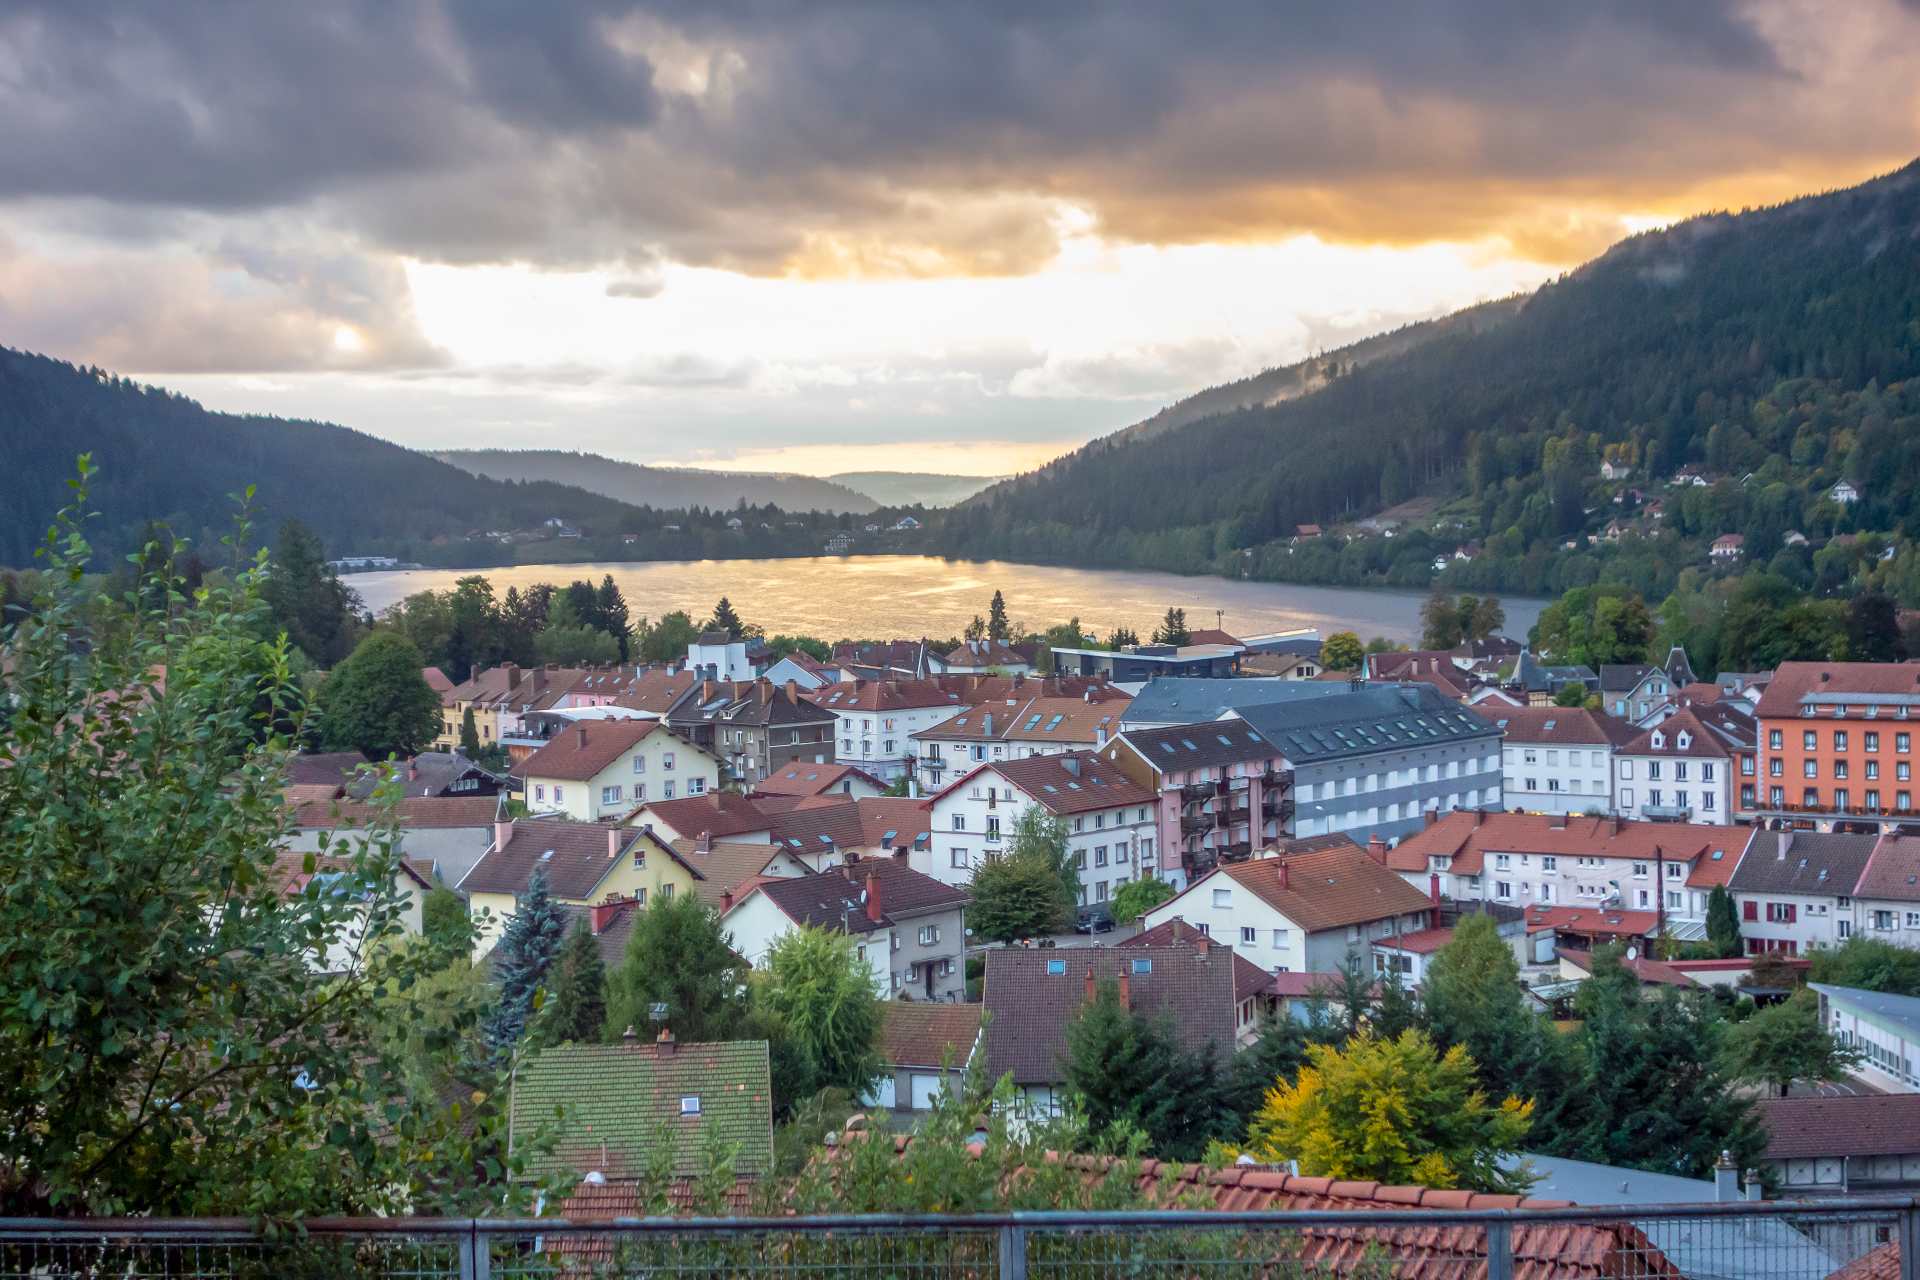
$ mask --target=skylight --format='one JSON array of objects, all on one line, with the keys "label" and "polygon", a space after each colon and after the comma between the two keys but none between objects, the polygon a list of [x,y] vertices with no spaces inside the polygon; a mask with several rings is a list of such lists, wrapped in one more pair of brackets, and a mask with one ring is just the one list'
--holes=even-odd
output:
[{"label": "skylight", "polygon": [[1066,971],[1066,962],[1062,959],[1048,959],[1046,967],[1047,973],[1052,976],[1063,976]]}]

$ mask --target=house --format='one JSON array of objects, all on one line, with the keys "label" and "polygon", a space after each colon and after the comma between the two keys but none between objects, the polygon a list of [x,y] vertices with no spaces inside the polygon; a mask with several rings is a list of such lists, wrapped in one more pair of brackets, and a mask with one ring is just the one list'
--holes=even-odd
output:
[{"label": "house", "polygon": [[922,525],[920,521],[911,515],[905,515],[888,527],[893,531],[909,531],[921,529]]},{"label": "house", "polygon": [[686,867],[692,876],[691,892],[705,904],[718,912],[725,912],[751,888],[767,879],[801,878],[813,874],[806,864],[770,842],[714,840],[706,837],[678,838],[665,842],[677,863]]},{"label": "house", "polygon": [[[1614,807],[1623,817],[1634,819],[1721,822],[1733,820],[1736,773],[1743,767],[1751,769],[1756,731],[1753,719],[1732,704],[1685,705],[1619,745],[1615,751]],[[1747,782],[1744,807],[1752,807],[1752,782]]]},{"label": "house", "polygon": [[[1236,1005],[1236,1045],[1246,1047],[1257,1041],[1267,1018],[1290,1016],[1306,1022],[1311,1014],[1312,1000],[1339,986],[1341,974],[1287,974],[1286,994],[1281,989],[1280,978],[1179,917],[1175,916],[1113,945],[1124,950],[1182,945],[1218,949],[1219,954],[1230,956],[1234,972],[1234,990]],[[1312,995],[1302,997],[1299,984],[1291,980],[1304,978],[1312,981]]]},{"label": "house", "polygon": [[[429,751],[420,752],[409,760],[382,767],[399,783],[405,795],[415,797],[495,796],[506,787],[508,780],[504,774],[482,767],[457,750],[449,752]],[[363,799],[371,795],[378,783],[370,774],[348,788],[349,795]]]},{"label": "house", "polygon": [[[290,899],[306,895],[338,897],[357,883],[355,860],[352,856],[319,856],[303,851],[284,849],[277,852],[269,875],[277,882],[280,897]],[[391,885],[401,907],[389,926],[375,941],[403,936],[419,937],[424,931],[424,901],[433,886],[428,872],[406,858],[397,859]],[[357,967],[367,942],[367,917],[363,914],[359,919],[332,923],[325,949],[310,956],[310,967],[318,974],[343,974]]]},{"label": "house", "polygon": [[1516,658],[1512,687],[1523,694],[1528,704],[1538,706],[1553,705],[1560,691],[1569,685],[1576,684],[1591,692],[1600,690],[1600,677],[1585,665],[1557,665],[1543,664],[1528,651],[1523,649]]},{"label": "house", "polygon": [[1910,835],[1888,833],[1879,838],[1853,892],[1856,915],[1856,932],[1906,948],[1920,950],[1920,840]]},{"label": "house", "polygon": [[1428,682],[1453,700],[1463,700],[1474,688],[1475,682],[1451,650],[1421,651],[1398,650],[1365,655],[1361,674],[1366,680],[1384,682]]},{"label": "house", "polygon": [[797,650],[780,658],[768,667],[763,677],[776,685],[783,687],[791,683],[801,690],[817,689],[823,685],[836,682],[840,677],[839,669]]},{"label": "house", "polygon": [[1809,547],[1809,539],[1801,532],[1797,530],[1789,530],[1782,537],[1782,544],[1787,547]]},{"label": "house", "polygon": [[1391,978],[1407,988],[1418,988],[1425,983],[1433,957],[1453,940],[1453,928],[1435,926],[1403,933],[1391,934],[1372,943],[1373,971],[1377,978],[1383,981]]},{"label": "house", "polygon": [[707,838],[764,843],[769,840],[775,815],[763,810],[749,798],[733,792],[713,790],[703,794],[645,802],[626,819],[626,824],[651,831],[664,840]]},{"label": "house", "polygon": [[1598,686],[1604,709],[1611,715],[1634,724],[1642,723],[1667,703],[1673,695],[1674,683],[1663,669],[1640,663],[1604,664],[1600,668]]},{"label": "house", "polygon": [[839,667],[877,668],[879,674],[873,678],[886,678],[920,680],[946,673],[944,658],[924,637],[918,641],[899,639],[870,643],[841,642],[833,647],[832,660]]},{"label": "house", "polygon": [[526,806],[535,814],[559,813],[583,821],[624,816],[649,800],[701,795],[719,786],[719,760],[672,733],[657,720],[581,720],[513,767],[514,774],[523,780]]},{"label": "house", "polygon": [[845,555],[851,552],[854,542],[853,534],[845,532],[836,532],[824,545],[823,551],[829,555]]},{"label": "house", "polygon": [[1234,715],[1278,749],[1292,784],[1293,811],[1287,832],[1299,836],[1345,833],[1358,840],[1377,835],[1390,839],[1419,829],[1427,812],[1479,807],[1497,810],[1504,802],[1499,730],[1490,719],[1422,683],[1391,686],[1368,686],[1333,697],[1245,708]]},{"label": "house", "polygon": [[667,724],[676,733],[723,762],[726,781],[752,787],[776,771],[796,763],[824,765],[833,761],[835,717],[800,696],[798,682],[782,687],[764,679],[737,682],[705,679],[668,713]]},{"label": "house", "polygon": [[1265,677],[1285,680],[1308,681],[1318,679],[1323,671],[1316,656],[1291,652],[1268,653],[1249,652],[1241,656],[1241,671],[1245,677]]},{"label": "house", "polygon": [[769,842],[781,848],[816,872],[864,857],[907,855],[923,868],[931,859],[931,815],[925,801],[894,797],[851,798],[840,794],[806,798],[770,816]]},{"label": "house", "polygon": [[1313,523],[1296,524],[1296,529],[1293,541],[1297,542],[1307,540],[1316,539],[1322,536],[1323,530],[1320,525]]},{"label": "house", "polygon": [[1115,651],[1055,646],[1052,650],[1056,672],[1086,676],[1099,675],[1116,682],[1146,681],[1165,676],[1182,677],[1228,677],[1236,672],[1238,659],[1245,647],[1238,644],[1190,643],[1185,645],[1145,644],[1125,646]]},{"label": "house", "polygon": [[1502,732],[1502,781],[1505,806],[1516,812],[1578,814],[1591,810],[1606,812],[1613,808],[1612,784],[1616,748],[1633,737],[1632,727],[1600,711],[1555,707],[1487,707],[1482,711]]},{"label": "house", "polygon": [[1235,968],[1213,948],[1176,945],[1158,948],[1045,950],[1039,949],[995,949],[985,952],[983,999],[987,1015],[986,1075],[993,1080],[1009,1075],[1027,1114],[1058,1115],[1065,1104],[1064,1062],[1069,1027],[1079,1011],[1094,1000],[1100,982],[1116,982],[1124,1007],[1167,1020],[1175,1039],[1187,1053],[1211,1051],[1224,1069],[1236,1045]]},{"label": "house", "polygon": [[699,678],[708,680],[751,681],[764,669],[764,664],[758,667],[750,660],[748,639],[734,636],[723,630],[710,630],[700,634],[687,648],[684,669]]},{"label": "house", "polygon": [[798,799],[830,794],[859,798],[878,797],[887,789],[879,780],[851,765],[836,763],[792,763],[771,773],[753,786],[752,798],[758,801],[772,796]]},{"label": "house", "polygon": [[1130,700],[1116,690],[1091,690],[1079,697],[1013,697],[980,701],[931,727],[914,733],[918,781],[930,792],[990,761],[1098,750],[1117,734]]},{"label": "house", "polygon": [[964,890],[917,872],[901,857],[854,860],[821,873],[797,877],[760,879],[743,884],[721,915],[722,926],[733,936],[735,948],[757,968],[764,966],[773,944],[800,926],[846,933],[855,940],[857,958],[868,968],[878,995],[958,1002],[965,990],[965,908],[970,899]]},{"label": "house", "polygon": [[1843,479],[1832,486],[1828,491],[1827,496],[1834,502],[1843,506],[1855,503],[1861,498],[1860,491],[1851,483]]},{"label": "house", "polygon": [[[457,883],[492,843],[500,802],[495,796],[467,795],[448,797],[402,797],[391,819],[396,823],[395,843],[407,860],[449,884]],[[323,853],[335,849],[344,840],[352,850],[389,816],[377,805],[347,800],[325,800],[301,804],[294,812],[286,848],[293,851]]]},{"label": "house", "polygon": [[879,1048],[882,1066],[882,1077],[864,1102],[897,1111],[916,1112],[931,1110],[943,1093],[957,1095],[963,1087],[966,1071],[981,1040],[983,1004],[976,1003],[940,1003],[889,1001],[883,1005]]},{"label": "house", "polygon": [[1920,997],[1891,994],[1819,983],[1807,984],[1819,996],[1821,1020],[1841,1043],[1858,1050],[1865,1056],[1856,1074],[1866,1083],[1888,1094],[1913,1094],[1920,1091],[1920,1009]]},{"label": "house", "polygon": [[856,680],[828,685],[800,695],[835,717],[838,744],[833,756],[837,761],[854,765],[887,784],[912,773],[914,753],[913,734],[948,718],[962,701],[957,688],[933,679],[894,679]]},{"label": "house", "polygon": [[1157,796],[1110,761],[1085,752],[989,763],[928,798],[932,841],[924,854],[915,854],[914,866],[949,885],[969,884],[979,863],[1008,849],[1013,829],[1026,809],[1036,806],[1067,825],[1069,847],[1079,871],[1082,905],[1105,903],[1124,883],[1139,878],[1163,877],[1156,812]]},{"label": "house", "polygon": [[1804,822],[1829,830],[1837,822],[1885,827],[1914,814],[1913,735],[1908,719],[1920,705],[1920,667],[1911,664],[1788,662],[1780,664],[1755,706],[1760,738],[1760,767],[1767,793],[1755,803],[1756,816]]},{"label": "house", "polygon": [[1749,955],[1775,951],[1796,954],[1839,945],[1856,932],[1858,916],[1853,896],[1879,839],[1872,834],[1755,830],[1728,885],[1738,910],[1744,948]]},{"label": "house", "polygon": [[439,666],[427,666],[422,668],[422,677],[428,685],[444,702],[456,686]]},{"label": "house", "polygon": [[489,848],[457,884],[476,919],[475,958],[491,950],[516,910],[536,870],[545,873],[551,898],[560,903],[584,908],[610,899],[628,899],[643,903],[655,895],[690,891],[694,881],[693,869],[649,833],[630,828],[559,818],[527,818],[498,822]]},{"label": "house", "polygon": [[1274,839],[1285,837],[1292,814],[1292,780],[1279,749],[1252,726],[1234,719],[1125,732],[1096,754],[1148,796],[1148,814],[1155,828],[1151,841],[1158,847],[1157,877],[1179,890],[1224,860],[1248,857]]},{"label": "house", "polygon": [[1369,850],[1343,839],[1330,847],[1221,865],[1183,891],[1142,915],[1148,929],[1179,917],[1268,972],[1339,972],[1356,959],[1371,968],[1370,946],[1374,940],[1428,929],[1435,904],[1387,867],[1385,843],[1377,840]]},{"label": "house", "polygon": [[359,751],[296,754],[288,762],[286,791],[289,802],[295,804],[340,797],[369,774],[364,770],[371,762]]},{"label": "house", "polygon": [[968,640],[942,657],[945,671],[954,674],[979,673],[1027,674],[1032,672],[1033,666],[1026,655],[1001,641],[989,639]]},{"label": "house", "polygon": [[1710,558],[1715,561],[1728,562],[1740,559],[1744,552],[1744,535],[1736,533],[1722,534],[1714,539],[1710,547]]},{"label": "house", "polygon": [[1708,477],[1698,464],[1685,464],[1677,471],[1671,483],[1677,487],[1689,487],[1704,488],[1710,485]]},{"label": "house", "polygon": [[[717,1146],[729,1150],[736,1178],[760,1179],[773,1172],[772,1092],[768,1042],[678,1043],[668,1027],[646,1041],[631,1027],[619,1044],[571,1044],[548,1046],[518,1062],[512,1076],[509,1124],[525,1134],[561,1119],[554,1146],[531,1155],[523,1176],[536,1179],[556,1174],[599,1175],[600,1181],[638,1183],[658,1167],[670,1167],[674,1177],[693,1180],[705,1173],[707,1153]],[[671,1159],[662,1159],[655,1143],[671,1142]]]},{"label": "house", "polygon": [[1608,459],[1602,462],[1600,468],[1600,474],[1603,479],[1609,481],[1624,480],[1631,475],[1632,467],[1625,462]]},{"label": "house", "polygon": [[1768,1139],[1761,1165],[1784,1196],[1863,1195],[1920,1191],[1920,1092],[1759,1099],[1755,1107]]},{"label": "house", "polygon": [[1461,903],[1490,903],[1510,907],[1613,907],[1651,912],[1662,918],[1663,928],[1681,940],[1704,938],[1707,897],[1713,886],[1727,884],[1750,834],[1746,829],[1675,823],[1630,822],[1614,817],[1467,812],[1438,816],[1389,851],[1387,864],[1417,887]]}]

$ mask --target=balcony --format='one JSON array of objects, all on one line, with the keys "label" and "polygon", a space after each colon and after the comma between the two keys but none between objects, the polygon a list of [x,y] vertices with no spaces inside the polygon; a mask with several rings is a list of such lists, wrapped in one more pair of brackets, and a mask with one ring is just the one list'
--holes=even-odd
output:
[{"label": "balcony", "polygon": [[[1319,1188],[1286,1194],[1230,1187],[1227,1171],[1202,1179],[1192,1193],[1198,1206],[1245,1201],[1247,1212],[1205,1207],[1154,1210],[795,1216],[484,1219],[309,1219],[300,1231],[264,1237],[240,1219],[9,1219],[0,1230],[0,1255],[8,1275],[185,1276],[224,1280],[265,1275],[355,1275],[379,1280],[661,1275],[848,1280],[881,1275],[994,1277],[1009,1280],[1062,1276],[1422,1275],[1564,1277],[1603,1275],[1635,1280],[1707,1275],[1819,1277],[1831,1273],[1898,1276],[1903,1268],[1891,1242],[1916,1239],[1920,1211],[1911,1195],[1838,1196],[1820,1200],[1698,1202],[1643,1208],[1445,1209],[1397,1204],[1384,1196],[1334,1202]],[[598,1198],[621,1204],[616,1184],[607,1184]]]},{"label": "balcony", "polygon": [[1244,825],[1250,821],[1250,808],[1243,803],[1233,807],[1216,811],[1215,817],[1220,820],[1220,825],[1225,826]]},{"label": "balcony", "polygon": [[1263,797],[1261,810],[1263,819],[1287,822],[1292,819],[1296,810],[1295,802],[1290,790],[1283,793],[1270,793]]},{"label": "balcony", "polygon": [[1211,782],[1204,783],[1191,783],[1181,786],[1179,790],[1183,801],[1191,802],[1196,801],[1204,801],[1216,794],[1215,784]]},{"label": "balcony", "polygon": [[1211,829],[1214,823],[1214,815],[1203,811],[1194,813],[1183,814],[1181,818],[1181,830],[1183,834],[1191,834]]},{"label": "balcony", "polygon": [[1264,787],[1269,788],[1282,787],[1291,789],[1294,779],[1294,772],[1289,769],[1277,769],[1269,767],[1264,770],[1260,776]]}]

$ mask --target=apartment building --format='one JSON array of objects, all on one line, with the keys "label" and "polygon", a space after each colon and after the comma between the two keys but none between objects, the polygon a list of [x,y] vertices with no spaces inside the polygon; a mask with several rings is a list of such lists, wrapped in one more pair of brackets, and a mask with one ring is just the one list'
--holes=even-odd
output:
[{"label": "apartment building", "polygon": [[1754,809],[1756,816],[1808,822],[1823,830],[1838,824],[1880,829],[1915,819],[1913,769],[1914,714],[1920,706],[1920,664],[1827,663],[1791,662],[1781,664],[1756,705],[1760,778]]},{"label": "apartment building", "polygon": [[818,708],[834,715],[836,725],[835,761],[850,764],[888,784],[911,773],[915,757],[914,734],[951,717],[963,702],[958,686],[935,680],[855,679],[800,693]]},{"label": "apartment building", "polygon": [[670,728],[723,762],[727,782],[751,788],[793,763],[830,764],[834,761],[836,717],[801,697],[797,683],[780,686],[763,679],[743,681],[702,680],[666,715]]},{"label": "apartment building", "polygon": [[530,813],[563,815],[583,822],[623,817],[650,800],[700,795],[717,788],[720,773],[718,760],[674,734],[659,720],[595,720],[579,721],[515,766],[512,772],[523,780],[525,801]]},{"label": "apartment building", "polygon": [[[1741,768],[1751,769],[1756,732],[1753,718],[1731,703],[1680,706],[1615,749],[1615,809],[1626,818],[1667,821],[1730,822],[1734,816]],[[1750,776],[1743,785],[1752,788]]]},{"label": "apartment building", "polygon": [[1244,859],[1284,836],[1292,812],[1291,779],[1279,750],[1250,725],[1233,719],[1207,723],[1127,731],[1097,753],[1151,797],[1159,850],[1159,878],[1181,889],[1223,861]]},{"label": "apartment building", "polygon": [[1069,845],[1079,872],[1082,906],[1107,902],[1122,885],[1136,878],[1164,878],[1155,793],[1139,785],[1112,762],[1084,752],[989,763],[929,798],[931,834],[927,850],[913,854],[915,868],[949,884],[967,885],[981,861],[1007,851],[1015,824],[1027,809],[1035,805],[1067,824]]},{"label": "apartment building", "polygon": [[1605,906],[1653,912],[1674,937],[1704,938],[1707,897],[1714,886],[1728,883],[1750,835],[1749,829],[1677,823],[1630,822],[1620,818],[1475,812],[1433,815],[1427,825],[1390,850],[1387,864],[1417,887],[1463,903],[1488,902],[1512,906]]},{"label": "apartment building", "polygon": [[1429,685],[1359,687],[1333,697],[1246,707],[1233,714],[1279,750],[1281,771],[1291,777],[1293,809],[1288,833],[1297,836],[1344,833],[1362,843],[1377,834],[1389,840],[1419,830],[1427,813],[1477,808],[1495,810],[1503,807],[1502,731],[1484,714],[1454,702]]},{"label": "apartment building", "polygon": [[1563,814],[1612,811],[1615,749],[1635,736],[1631,726],[1613,716],[1583,708],[1485,706],[1481,711],[1503,734],[1501,754],[1504,808],[1517,812]]},{"label": "apartment building", "polygon": [[1014,697],[984,701],[965,708],[932,727],[913,733],[919,782],[929,793],[991,761],[1097,750],[1118,733],[1120,722],[1131,700],[1116,688],[1089,689],[1079,697],[1054,696]]},{"label": "apartment building", "polygon": [[1141,922],[1149,929],[1180,919],[1268,972],[1340,972],[1353,960],[1372,967],[1371,948],[1376,940],[1417,933],[1430,927],[1434,902],[1387,867],[1385,842],[1376,841],[1367,850],[1342,837],[1325,848],[1220,865],[1182,892],[1145,913]]},{"label": "apartment building", "polygon": [[1775,952],[1798,954],[1841,944],[1855,932],[1858,913],[1854,893],[1878,842],[1874,835],[1787,830],[1754,832],[1728,886],[1734,898],[1746,953]]}]

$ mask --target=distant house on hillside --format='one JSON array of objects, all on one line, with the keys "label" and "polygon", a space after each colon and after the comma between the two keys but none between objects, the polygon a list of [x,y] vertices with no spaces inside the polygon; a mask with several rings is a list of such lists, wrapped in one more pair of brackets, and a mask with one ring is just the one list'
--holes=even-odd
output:
[{"label": "distant house on hillside", "polygon": [[1722,535],[1714,540],[1710,549],[1710,558],[1716,561],[1728,562],[1739,559],[1744,554],[1744,535],[1734,533]]},{"label": "distant house on hillside", "polygon": [[1846,480],[1841,480],[1831,487],[1828,494],[1832,501],[1842,505],[1849,505],[1858,501],[1861,495],[1858,489]]}]

